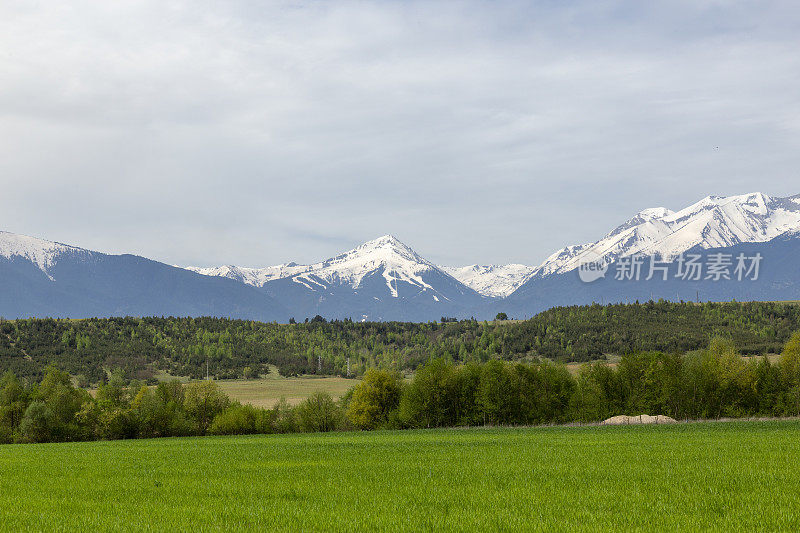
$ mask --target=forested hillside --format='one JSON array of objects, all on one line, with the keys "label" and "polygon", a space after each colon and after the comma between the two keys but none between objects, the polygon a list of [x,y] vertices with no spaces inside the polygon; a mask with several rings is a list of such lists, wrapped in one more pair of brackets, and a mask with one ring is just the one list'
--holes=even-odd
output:
[{"label": "forested hillside", "polygon": [[479,322],[475,320],[440,323],[355,323],[350,320],[327,322],[320,317],[301,324],[282,324],[211,318],[121,318],[76,320],[32,319],[0,322],[0,372],[11,370],[18,376],[40,379],[47,364],[53,364],[90,385],[104,380],[108,372],[119,369],[129,378],[148,379],[160,371],[179,376],[203,377],[207,366],[212,376],[222,379],[266,372],[267,365],[276,365],[282,374],[346,374],[350,359],[350,375],[359,375],[371,367],[411,371],[423,362],[436,357],[456,362],[487,361],[491,359],[524,360],[586,361],[643,351],[684,352],[704,348],[713,336],[729,337],[743,353],[777,353],[800,324],[800,305],[773,303],[708,303],[700,305],[684,303],[650,302],[642,304],[554,308],[524,322]]}]

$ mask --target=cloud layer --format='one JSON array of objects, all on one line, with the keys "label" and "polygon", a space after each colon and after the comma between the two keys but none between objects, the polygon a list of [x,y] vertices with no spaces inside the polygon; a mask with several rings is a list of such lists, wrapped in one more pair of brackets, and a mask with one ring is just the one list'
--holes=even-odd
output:
[{"label": "cloud layer", "polygon": [[660,205],[677,209],[710,194],[734,194],[758,190],[775,195],[800,194],[800,6],[795,2],[518,2],[298,1],[276,2],[71,2],[67,5],[11,1],[0,6],[0,228],[112,252],[133,252],[173,263],[267,265],[291,260],[314,261],[385,233],[393,233],[431,259],[448,264],[537,262],[562,245],[592,240],[642,208]]}]

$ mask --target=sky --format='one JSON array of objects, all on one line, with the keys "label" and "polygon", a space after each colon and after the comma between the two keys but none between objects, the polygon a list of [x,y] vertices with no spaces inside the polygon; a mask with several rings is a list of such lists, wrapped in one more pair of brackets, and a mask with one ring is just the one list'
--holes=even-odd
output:
[{"label": "sky", "polygon": [[0,229],[112,253],[134,253],[172,264],[261,266],[322,260],[384,234],[392,234],[432,261],[446,265],[522,263],[535,265],[564,245],[593,241],[646,207],[684,208],[706,196],[759,192],[784,197],[800,193],[800,5],[796,0],[578,1],[333,1],[219,2],[191,1],[38,2],[6,0],[0,4]]}]

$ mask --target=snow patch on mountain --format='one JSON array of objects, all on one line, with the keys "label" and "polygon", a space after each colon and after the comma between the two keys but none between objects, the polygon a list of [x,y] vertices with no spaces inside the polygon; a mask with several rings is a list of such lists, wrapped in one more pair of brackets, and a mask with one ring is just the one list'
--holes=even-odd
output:
[{"label": "snow patch on mountain", "polygon": [[379,271],[391,295],[397,297],[397,283],[404,281],[418,287],[423,291],[433,289],[422,279],[425,273],[435,270],[451,277],[482,295],[497,298],[507,297],[531,278],[572,271],[586,259],[612,261],[633,254],[644,254],[670,260],[694,247],[722,248],[744,243],[765,242],[793,231],[800,231],[800,195],[787,198],[770,197],[761,192],[729,197],[709,196],[682,210],[674,211],[664,207],[644,209],[595,242],[568,246],[555,252],[536,268],[519,264],[503,265],[472,265],[461,267],[435,266],[389,234],[331,259],[310,265],[292,263],[259,269],[230,266],[210,268],[189,268],[202,274],[224,276],[260,287],[273,280],[288,278],[312,290],[319,291],[334,285],[348,285],[357,290],[365,277]]},{"label": "snow patch on mountain", "polygon": [[482,295],[492,297],[502,298],[509,295],[532,276],[535,272],[534,267],[518,264],[510,264],[506,265],[473,265],[461,267],[452,267],[440,266],[439,268]]},{"label": "snow patch on mountain", "polygon": [[422,275],[438,268],[391,235],[386,235],[377,239],[369,241],[354,249],[322,262],[309,266],[301,273],[291,278],[298,283],[306,283],[321,280],[330,284],[348,285],[355,289],[359,288],[365,277],[379,271],[385,280],[386,285],[392,297],[398,297],[398,282],[405,282],[418,287],[423,290],[434,290],[431,286],[423,280]]},{"label": "snow patch on mountain", "polygon": [[359,288],[365,277],[379,270],[392,297],[398,297],[398,282],[405,282],[418,287],[422,290],[435,290],[421,278],[426,273],[439,269],[393,236],[386,235],[377,239],[369,241],[352,250],[321,262],[310,265],[300,265],[293,263],[264,268],[252,268],[229,266],[207,268],[187,267],[188,269],[201,274],[213,276],[222,276],[260,287],[273,280],[288,278],[313,290],[328,288],[325,284],[348,285],[355,289]]},{"label": "snow patch on mountain", "polygon": [[91,253],[86,250],[60,243],[8,232],[0,231],[0,256],[9,259],[17,257],[27,260],[36,265],[52,281],[54,280],[49,271],[61,255],[72,252],[80,252]]},{"label": "snow patch on mountain", "polygon": [[184,267],[187,269],[203,275],[225,277],[239,281],[252,286],[261,287],[266,283],[273,280],[287,278],[307,271],[312,267],[299,265],[295,263],[289,263],[280,265],[262,268],[255,268],[241,267],[230,265],[215,267]]},{"label": "snow patch on mountain", "polygon": [[619,258],[635,254],[654,256],[670,260],[696,246],[706,249],[728,247],[743,243],[766,242],[788,232],[800,229],[800,196],[785,198],[774,198],[759,192],[729,197],[709,196],[686,208],[676,212],[663,208],[655,208],[642,211],[609,233],[602,239],[594,243],[564,248],[551,255],[537,270],[536,275],[540,276],[571,271],[577,268],[584,259],[614,261]]}]

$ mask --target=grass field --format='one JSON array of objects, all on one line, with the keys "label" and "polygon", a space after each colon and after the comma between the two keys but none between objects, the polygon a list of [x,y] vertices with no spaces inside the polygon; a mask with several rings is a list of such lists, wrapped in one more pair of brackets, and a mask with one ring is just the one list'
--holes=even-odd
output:
[{"label": "grass field", "polygon": [[253,380],[220,380],[216,382],[225,393],[232,399],[258,407],[272,408],[283,396],[292,406],[298,404],[316,392],[327,392],[332,398],[337,399],[358,383],[358,380],[338,377],[296,377],[284,378],[271,376]]},{"label": "grass field", "polygon": [[[281,398],[285,398],[290,405],[296,405],[317,392],[327,392],[333,399],[337,400],[360,381],[356,379],[348,379],[335,376],[314,376],[284,377],[279,375],[276,367],[272,367],[270,372],[257,379],[246,380],[240,379],[215,381],[223,391],[232,399],[247,404],[262,408],[272,408]],[[190,378],[160,374],[156,377],[162,381],[177,379],[184,383],[188,383]]]},{"label": "grass field", "polygon": [[800,422],[783,421],[607,427],[451,430],[176,439],[0,446],[0,527],[7,530],[220,530],[235,529],[295,531],[302,530],[593,530],[800,530]]}]

